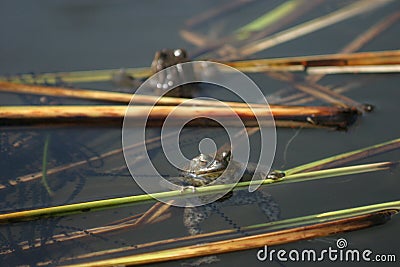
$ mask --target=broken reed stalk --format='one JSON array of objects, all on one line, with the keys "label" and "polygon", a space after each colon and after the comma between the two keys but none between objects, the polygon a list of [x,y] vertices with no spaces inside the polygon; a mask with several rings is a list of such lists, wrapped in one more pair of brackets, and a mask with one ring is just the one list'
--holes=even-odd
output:
[{"label": "broken reed stalk", "polygon": [[166,201],[177,199],[191,198],[206,195],[226,192],[226,190],[246,190],[249,186],[258,185],[276,185],[322,179],[354,174],[387,170],[398,164],[393,162],[380,162],[377,163],[358,165],[311,172],[288,175],[282,178],[272,179],[268,178],[264,180],[256,181],[242,182],[235,184],[226,184],[205,186],[196,188],[195,193],[190,190],[177,190],[148,194],[131,196],[100,200],[57,206],[0,214],[0,224],[34,220],[58,216],[63,216],[88,212],[104,210],[112,208],[122,207],[146,203],[155,199],[162,199]]},{"label": "broken reed stalk", "polygon": [[373,3],[367,0],[361,0],[351,4],[329,14],[306,22],[283,31],[246,45],[240,49],[241,55],[243,56],[247,56],[266,49],[297,38],[331,25],[364,13],[380,7],[393,1],[393,0],[374,1]]},{"label": "broken reed stalk", "polygon": [[[102,125],[109,124],[121,124],[123,118],[129,119],[127,126],[146,126],[142,123],[147,120],[147,126],[162,126],[164,121],[167,117],[171,118],[170,123],[176,125],[180,125],[188,120],[193,120],[187,125],[192,126],[219,126],[220,124],[205,118],[218,119],[221,124],[225,127],[242,127],[240,126],[252,127],[262,125],[273,126],[272,115],[276,121],[294,121],[331,127],[345,128],[353,123],[358,114],[357,109],[345,109],[337,107],[331,107],[321,106],[317,107],[297,106],[280,106],[270,105],[270,111],[265,109],[255,108],[226,108],[177,106],[57,106],[14,106],[0,107],[0,125],[36,125],[65,124],[98,124]],[[241,120],[237,120],[238,116]]]},{"label": "broken reed stalk", "polygon": [[80,264],[66,265],[71,267],[86,266],[105,266],[128,265],[137,265],[185,259],[195,257],[211,255],[258,248],[265,248],[265,246],[273,246],[303,240],[327,236],[339,233],[353,231],[383,224],[389,221],[393,215],[398,214],[398,206],[397,209],[392,209],[373,212],[344,219],[340,219],[292,228],[271,232],[236,238],[225,239],[225,240],[168,249],[128,256],[121,257],[110,259],[87,262]]},{"label": "broken reed stalk", "polygon": [[[148,95],[144,95],[105,91],[82,89],[73,88],[75,89],[59,87],[24,84],[0,81],[0,91],[6,92],[31,94],[75,98],[110,102],[129,103],[133,97],[136,104],[152,104],[157,103],[158,105],[190,105],[186,103],[189,99],[186,98],[166,97],[161,97]],[[197,99],[190,99],[190,104],[191,105],[220,107],[221,106],[244,107],[265,107],[265,105],[251,103],[229,102],[223,102],[223,104],[217,101]]]}]

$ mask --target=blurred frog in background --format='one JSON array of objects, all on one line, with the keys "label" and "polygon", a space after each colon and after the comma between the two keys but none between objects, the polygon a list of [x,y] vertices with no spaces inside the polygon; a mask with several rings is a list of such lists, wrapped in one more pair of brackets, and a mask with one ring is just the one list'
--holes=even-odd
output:
[{"label": "blurred frog in background", "polygon": [[[158,96],[165,95],[163,96],[189,98],[193,97],[196,88],[193,84],[189,84],[178,86],[170,91],[167,92],[168,89],[174,86],[175,81],[177,81],[194,76],[193,70],[186,68],[184,72],[183,68],[179,65],[190,61],[185,49],[180,48],[178,49],[164,49],[157,51],[151,64],[151,68],[152,74],[165,70],[158,75],[157,80],[154,84],[153,94]],[[113,82],[122,88],[138,88],[143,81],[138,80],[130,75],[123,69],[122,69],[113,75]]]}]

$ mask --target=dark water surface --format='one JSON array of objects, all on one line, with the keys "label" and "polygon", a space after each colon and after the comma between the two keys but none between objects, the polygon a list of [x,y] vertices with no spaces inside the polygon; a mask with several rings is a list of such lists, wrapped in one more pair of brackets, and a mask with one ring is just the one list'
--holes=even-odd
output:
[{"label": "dark water surface", "polygon": [[[217,5],[215,1],[125,1],[85,0],[49,1],[2,1],[0,9],[0,75],[149,66],[156,50],[164,48],[185,48],[191,53],[195,48],[180,37],[179,32],[186,20]],[[357,101],[375,106],[374,112],[366,114],[346,132],[316,129],[277,129],[277,149],[274,165],[276,169],[288,168],[333,155],[394,139],[399,137],[400,127],[398,115],[400,95],[398,91],[400,76],[396,74],[362,75],[349,74],[326,76],[320,84],[338,86],[356,82],[361,85],[345,95]],[[2,250],[13,249],[13,253],[0,254],[1,266],[28,265],[49,262],[53,265],[72,263],[72,261],[60,262],[63,257],[71,257],[86,253],[187,235],[182,219],[183,209],[174,208],[172,217],[164,222],[133,230],[123,230],[115,233],[89,236],[75,240],[20,251],[19,243],[26,240],[31,247],[40,236],[43,243],[51,242],[53,235],[101,226],[147,210],[153,203],[137,206],[11,225],[2,225],[0,229],[0,246]],[[20,176],[41,171],[44,142],[49,141],[49,168],[89,158],[121,147],[121,129],[117,127],[101,128],[24,129],[0,130],[2,142],[8,144],[22,143],[20,146],[12,145],[1,151],[1,184]],[[126,169],[122,152],[102,161],[50,175],[47,180],[55,195],[49,196],[40,180],[7,187],[0,192],[0,211],[7,211],[94,200],[119,196],[142,194],[141,190],[133,181]],[[279,204],[282,218],[289,218],[399,199],[399,170],[389,171],[271,187],[268,191]],[[394,1],[384,7],[256,54],[253,58],[309,55],[336,53],[358,34],[399,8],[399,2]],[[394,254],[400,259],[399,241],[400,219],[397,215],[386,225],[310,241],[304,241],[276,247],[287,249],[325,249],[329,246],[335,248],[336,239],[344,237],[351,248],[370,249],[375,253]],[[281,0],[254,4],[201,27],[200,31],[216,38],[277,6]],[[271,265],[278,266],[291,266],[295,263],[259,262],[256,257],[257,249],[221,255],[215,266]],[[363,47],[360,51],[398,50],[400,24],[397,23]],[[264,218],[254,207],[240,211],[228,209],[227,214],[240,226],[263,222]],[[353,1],[327,2],[295,21],[293,25],[325,14]],[[250,75],[266,95],[289,86],[263,75]],[[39,98],[22,98],[13,94],[0,93],[0,105],[36,104]],[[232,228],[231,225],[215,214],[203,226],[205,231]],[[186,134],[185,151],[192,157],[199,153],[195,150],[202,134]],[[399,159],[399,152],[391,152],[362,162],[395,161]],[[220,136],[216,130],[206,129],[203,136]],[[82,101],[54,99],[55,103],[87,103]],[[166,266],[177,266],[178,262],[162,264]],[[152,154],[156,160],[160,151],[156,150]],[[258,141],[255,136],[251,140],[256,146]],[[112,85],[98,85],[108,89]],[[311,263],[297,263],[307,266]],[[286,146],[296,133],[295,138]],[[222,4],[230,1],[218,1]]]}]

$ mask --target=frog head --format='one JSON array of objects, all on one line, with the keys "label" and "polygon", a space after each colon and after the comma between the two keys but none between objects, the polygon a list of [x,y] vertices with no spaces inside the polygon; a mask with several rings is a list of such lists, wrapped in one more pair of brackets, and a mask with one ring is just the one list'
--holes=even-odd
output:
[{"label": "frog head", "polygon": [[193,186],[201,186],[206,185],[215,180],[224,172],[228,165],[231,159],[231,151],[225,152],[227,151],[217,154],[215,158],[210,155],[201,154],[191,160],[188,167],[182,172],[185,182]]},{"label": "frog head", "polygon": [[151,65],[152,72],[155,73],[164,69],[171,66],[181,63],[187,62],[188,60],[187,52],[183,49],[179,48],[180,49],[163,49],[159,51],[157,51]]}]

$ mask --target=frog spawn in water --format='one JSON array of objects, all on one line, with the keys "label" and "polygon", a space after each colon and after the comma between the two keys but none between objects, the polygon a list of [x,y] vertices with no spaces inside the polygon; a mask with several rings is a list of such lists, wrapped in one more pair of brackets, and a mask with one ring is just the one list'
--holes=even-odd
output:
[{"label": "frog spawn in water", "polygon": [[[177,80],[188,75],[194,75],[193,73],[186,73],[179,66],[180,63],[184,63],[189,61],[187,53],[184,49],[161,49],[163,50],[157,51],[151,64],[151,70],[153,74],[157,73],[168,68],[170,69],[160,73],[157,77],[157,80],[154,85],[154,90],[156,95],[191,98],[193,95],[193,91],[195,91],[195,87],[191,85],[187,85],[179,86],[170,91],[165,93],[167,89],[174,86],[174,80]],[[113,81],[121,87],[126,88],[133,87],[137,88],[140,84],[140,82],[130,75],[123,69],[122,69],[113,75]]]},{"label": "frog spawn in water", "polygon": [[[202,233],[200,224],[208,218],[214,213],[220,213],[220,208],[231,206],[237,206],[257,204],[262,213],[266,216],[267,221],[274,221],[279,218],[280,210],[278,205],[272,197],[267,193],[260,190],[251,193],[246,190],[238,190],[240,191],[231,192],[224,196],[219,200],[210,204],[194,207],[186,207],[184,211],[184,216],[183,221],[186,228],[190,235],[194,235]],[[211,156],[202,154],[192,159],[188,167],[182,173],[182,181],[184,185],[196,187],[217,184],[225,184],[234,182],[234,173],[224,175],[224,180],[220,178],[221,174],[226,170],[229,163],[233,164],[233,168],[230,168],[230,172],[239,171],[240,163],[231,160],[231,152],[223,152],[215,157],[215,159]],[[240,181],[249,181],[255,175],[261,175],[254,173],[254,166],[250,166],[243,175]]]}]

